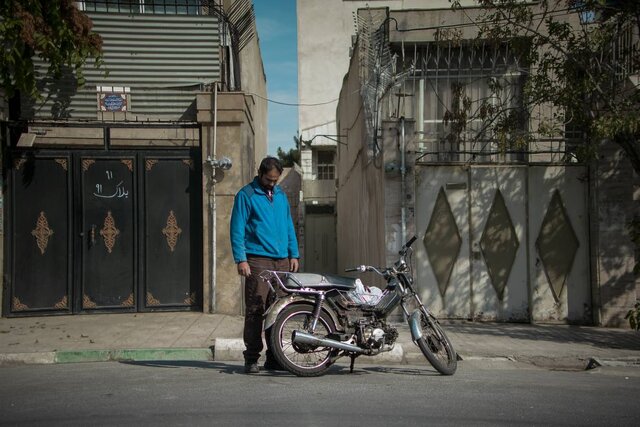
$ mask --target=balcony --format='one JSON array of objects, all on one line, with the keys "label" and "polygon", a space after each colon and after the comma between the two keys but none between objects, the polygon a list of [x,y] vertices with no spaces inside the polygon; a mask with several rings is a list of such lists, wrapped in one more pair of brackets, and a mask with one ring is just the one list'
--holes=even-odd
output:
[{"label": "balcony", "polygon": [[303,197],[305,202],[313,201],[317,201],[320,203],[334,203],[336,198],[335,180],[303,180]]}]

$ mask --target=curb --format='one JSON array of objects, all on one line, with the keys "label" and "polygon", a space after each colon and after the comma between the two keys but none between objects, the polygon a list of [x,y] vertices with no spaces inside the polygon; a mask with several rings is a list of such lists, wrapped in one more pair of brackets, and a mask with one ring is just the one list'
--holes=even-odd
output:
[{"label": "curb", "polygon": [[63,350],[51,352],[29,353],[10,353],[0,354],[0,366],[6,365],[29,364],[55,364],[114,361],[139,361],[178,360],[201,361],[213,361],[213,355],[212,350],[208,348],[156,348],[152,349],[128,349],[106,350]]},{"label": "curb", "polygon": [[[59,364],[93,362],[128,361],[243,361],[244,344],[242,339],[218,339],[211,348],[169,348],[82,350],[62,350],[47,352],[15,353],[0,353],[0,366],[7,366],[41,364]],[[545,369],[578,371],[593,369],[601,366],[612,367],[627,367],[640,368],[640,357],[607,358],[582,356],[560,357],[498,355],[488,356],[476,356],[469,354],[459,354],[459,361],[513,362],[522,363]],[[427,362],[420,352],[413,351],[413,345],[397,345],[392,351],[365,358],[368,364],[393,365],[421,365]]]}]

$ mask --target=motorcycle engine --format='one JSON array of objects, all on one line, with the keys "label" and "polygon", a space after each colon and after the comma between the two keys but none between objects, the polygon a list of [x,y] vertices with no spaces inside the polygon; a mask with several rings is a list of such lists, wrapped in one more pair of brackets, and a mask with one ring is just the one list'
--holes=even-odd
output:
[{"label": "motorcycle engine", "polygon": [[380,349],[384,345],[392,345],[395,341],[398,335],[398,333],[396,329],[380,322],[375,323],[361,324],[357,334],[359,342],[368,348],[375,349]]}]

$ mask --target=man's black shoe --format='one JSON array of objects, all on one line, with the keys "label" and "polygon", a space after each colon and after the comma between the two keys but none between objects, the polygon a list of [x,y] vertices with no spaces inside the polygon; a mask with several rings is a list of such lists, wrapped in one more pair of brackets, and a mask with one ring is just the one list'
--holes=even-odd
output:
[{"label": "man's black shoe", "polygon": [[260,370],[258,364],[256,363],[248,363],[246,364],[245,365],[245,373],[250,374],[254,374],[259,373]]},{"label": "man's black shoe", "polygon": [[267,359],[264,365],[264,369],[270,371],[287,371],[275,360],[271,359]]}]

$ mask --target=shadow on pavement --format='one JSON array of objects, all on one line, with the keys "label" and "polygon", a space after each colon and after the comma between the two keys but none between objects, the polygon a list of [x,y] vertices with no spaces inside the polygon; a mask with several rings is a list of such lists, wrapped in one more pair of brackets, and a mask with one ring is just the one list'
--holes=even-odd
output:
[{"label": "shadow on pavement", "polygon": [[481,336],[501,337],[525,340],[537,340],[571,344],[586,344],[598,347],[612,349],[640,350],[640,335],[630,330],[624,330],[610,329],[602,330],[592,327],[553,325],[508,324],[492,323],[456,323],[444,324],[445,330],[457,334],[463,334],[469,337],[476,336],[479,341]]},{"label": "shadow on pavement", "polygon": [[[244,370],[244,366],[240,363],[230,363],[203,361],[177,360],[173,361],[169,360],[149,360],[145,361],[120,361],[119,363],[123,364],[156,368],[185,368],[214,369],[225,374],[240,374],[245,375]],[[439,376],[440,374],[428,368],[420,369],[405,367],[377,366],[358,366],[356,362],[354,370],[351,374],[348,366],[342,365],[332,365],[324,375],[350,375],[354,376],[367,375],[371,373],[385,373],[397,375],[403,375],[414,376],[418,375],[427,376]],[[262,369],[258,375],[259,376],[294,377],[294,375],[286,371],[269,371]]]},{"label": "shadow on pavement", "polygon": [[[430,368],[393,367],[389,366],[380,366],[374,367],[368,366],[363,368],[359,368],[366,372],[391,374],[395,375],[418,376],[442,376],[441,374]],[[354,374],[358,369],[357,365],[354,369]]]},{"label": "shadow on pavement", "polygon": [[200,361],[182,360],[177,360],[173,361],[169,360],[149,360],[145,361],[120,361],[119,363],[131,365],[161,368],[188,368],[211,369],[218,369],[220,373],[233,374],[244,374],[244,366],[236,364],[227,364],[219,362]]}]

